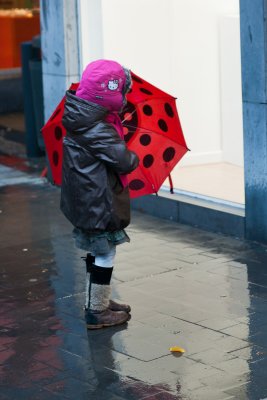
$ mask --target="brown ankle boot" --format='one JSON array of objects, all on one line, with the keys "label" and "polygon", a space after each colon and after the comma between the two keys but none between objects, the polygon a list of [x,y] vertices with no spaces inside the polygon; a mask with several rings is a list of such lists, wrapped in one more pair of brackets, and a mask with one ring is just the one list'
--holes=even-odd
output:
[{"label": "brown ankle boot", "polygon": [[129,317],[128,313],[127,313],[123,311],[113,311],[108,308],[109,309],[107,309],[103,311],[99,311],[87,310],[86,315],[86,319],[87,329],[98,329],[106,327],[112,327],[110,326],[120,325],[128,321]]},{"label": "brown ankle boot", "polygon": [[110,300],[109,303],[109,309],[113,311],[123,311],[127,313],[129,313],[131,312],[131,308],[130,305],[125,304],[121,304],[114,301],[115,300]]},{"label": "brown ankle boot", "polygon": [[87,329],[98,329],[111,326],[120,325],[128,321],[129,317],[129,314],[123,311],[114,311],[109,309],[110,295],[111,290],[110,285],[99,284],[90,282],[89,293],[89,299],[88,308],[85,312],[85,316],[87,327]]}]

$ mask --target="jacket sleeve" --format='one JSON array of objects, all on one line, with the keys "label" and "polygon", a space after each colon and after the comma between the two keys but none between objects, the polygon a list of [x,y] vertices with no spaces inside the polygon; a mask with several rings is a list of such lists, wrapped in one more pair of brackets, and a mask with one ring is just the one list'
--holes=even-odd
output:
[{"label": "jacket sleeve", "polygon": [[96,158],[102,161],[108,166],[120,174],[127,174],[133,171],[137,167],[139,163],[139,159],[136,153],[127,149],[126,145],[123,139],[121,139],[115,129],[109,129],[105,130],[101,129],[96,129],[92,135],[87,136],[86,143],[83,143],[83,146]]}]

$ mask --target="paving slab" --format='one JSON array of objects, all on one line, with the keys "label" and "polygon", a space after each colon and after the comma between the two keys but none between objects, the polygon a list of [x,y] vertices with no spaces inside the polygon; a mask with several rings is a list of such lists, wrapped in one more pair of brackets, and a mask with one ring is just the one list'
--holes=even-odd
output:
[{"label": "paving slab", "polygon": [[[96,331],[86,331],[83,312],[85,267],[82,258],[84,252],[76,249],[71,236],[72,227],[59,211],[60,191],[38,176],[34,170],[17,161],[0,167],[0,217],[1,221],[0,306],[0,398],[4,400],[59,400],[63,399],[126,400],[184,400],[259,400],[267,397],[267,246],[207,232],[198,229],[134,212],[128,232],[132,242],[118,247],[112,290],[114,299],[130,303],[132,307],[131,319],[123,326]],[[178,357],[169,350],[170,346],[181,346],[186,352]]]}]

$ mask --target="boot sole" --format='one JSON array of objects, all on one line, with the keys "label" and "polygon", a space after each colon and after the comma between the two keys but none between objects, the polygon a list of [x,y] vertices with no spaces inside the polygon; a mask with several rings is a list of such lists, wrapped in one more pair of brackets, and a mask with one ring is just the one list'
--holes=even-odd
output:
[{"label": "boot sole", "polygon": [[115,312],[122,311],[128,313],[128,314],[131,313],[131,308],[127,309],[118,308],[118,309],[113,308],[109,307],[110,310]]},{"label": "boot sole", "polygon": [[109,324],[105,323],[107,324],[101,324],[97,325],[93,324],[87,324],[87,329],[93,330],[94,329],[100,329],[102,328],[116,326],[121,325],[127,322],[131,318],[128,318],[122,321],[122,322]]}]

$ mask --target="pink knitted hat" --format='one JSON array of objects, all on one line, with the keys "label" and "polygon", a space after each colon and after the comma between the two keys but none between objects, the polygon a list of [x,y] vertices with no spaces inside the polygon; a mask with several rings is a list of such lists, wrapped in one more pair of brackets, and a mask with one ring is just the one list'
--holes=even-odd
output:
[{"label": "pink knitted hat", "polygon": [[100,105],[106,108],[110,111],[120,111],[123,105],[123,90],[126,78],[123,67],[117,62],[109,60],[99,60],[89,63],[84,71],[78,88],[75,95],[86,100]]}]

